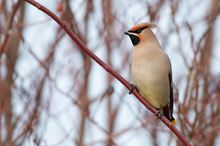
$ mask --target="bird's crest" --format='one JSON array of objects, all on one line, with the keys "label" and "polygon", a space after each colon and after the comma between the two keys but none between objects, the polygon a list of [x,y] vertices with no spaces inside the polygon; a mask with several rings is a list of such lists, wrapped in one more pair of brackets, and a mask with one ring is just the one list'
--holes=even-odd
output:
[{"label": "bird's crest", "polygon": [[135,25],[128,31],[133,32],[134,32],[140,29],[151,28],[156,27],[156,24],[150,23],[142,23]]}]

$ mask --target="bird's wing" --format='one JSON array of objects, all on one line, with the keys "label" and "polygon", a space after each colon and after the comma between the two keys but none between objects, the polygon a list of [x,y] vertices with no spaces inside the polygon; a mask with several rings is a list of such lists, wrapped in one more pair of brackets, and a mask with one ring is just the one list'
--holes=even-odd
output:
[{"label": "bird's wing", "polygon": [[169,76],[169,80],[170,94],[170,101],[169,105],[170,111],[170,115],[172,118],[173,110],[173,89],[172,76],[172,71],[171,69],[168,75]]},{"label": "bird's wing", "polygon": [[170,110],[169,115],[171,119],[173,112],[173,89],[172,74],[172,68],[170,60],[167,54],[166,54],[169,64],[169,70],[168,74],[169,80],[170,94],[169,109]]}]

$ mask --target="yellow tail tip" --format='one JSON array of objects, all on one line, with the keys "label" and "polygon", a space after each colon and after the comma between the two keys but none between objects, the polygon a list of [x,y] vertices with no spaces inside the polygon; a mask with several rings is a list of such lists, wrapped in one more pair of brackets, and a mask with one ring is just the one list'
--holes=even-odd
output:
[{"label": "yellow tail tip", "polygon": [[174,118],[171,122],[174,124],[172,125],[176,125],[176,120]]}]

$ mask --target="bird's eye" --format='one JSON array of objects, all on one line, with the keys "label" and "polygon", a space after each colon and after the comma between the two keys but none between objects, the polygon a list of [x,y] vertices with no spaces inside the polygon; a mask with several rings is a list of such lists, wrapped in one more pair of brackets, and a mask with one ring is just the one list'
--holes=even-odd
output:
[{"label": "bird's eye", "polygon": [[144,29],[141,29],[137,30],[137,32],[138,34],[142,32],[143,30]]}]

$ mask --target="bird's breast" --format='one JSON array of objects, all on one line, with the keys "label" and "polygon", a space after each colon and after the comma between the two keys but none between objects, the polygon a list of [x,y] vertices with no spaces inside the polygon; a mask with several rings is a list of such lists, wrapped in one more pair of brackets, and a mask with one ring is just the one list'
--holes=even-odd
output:
[{"label": "bird's breast", "polygon": [[134,83],[137,87],[142,95],[147,99],[150,104],[157,108],[165,107],[168,103],[169,96],[170,92],[169,87],[169,83],[168,72],[165,66],[166,64],[159,58],[152,56],[147,55],[143,53],[139,53],[141,54],[133,54],[132,65],[132,79]]}]

